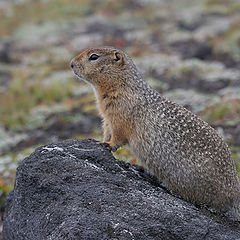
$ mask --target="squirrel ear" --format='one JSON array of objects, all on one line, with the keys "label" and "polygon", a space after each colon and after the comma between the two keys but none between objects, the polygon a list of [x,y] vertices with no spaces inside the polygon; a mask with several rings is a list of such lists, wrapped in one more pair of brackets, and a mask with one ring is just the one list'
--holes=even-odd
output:
[{"label": "squirrel ear", "polygon": [[114,54],[114,62],[120,64],[118,65],[123,65],[124,61],[124,57],[123,56],[119,51],[115,51]]}]

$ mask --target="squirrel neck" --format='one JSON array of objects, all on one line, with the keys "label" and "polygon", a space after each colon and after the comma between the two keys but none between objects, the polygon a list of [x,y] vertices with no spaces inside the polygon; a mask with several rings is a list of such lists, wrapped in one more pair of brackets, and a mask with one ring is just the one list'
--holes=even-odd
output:
[{"label": "squirrel neck", "polygon": [[124,117],[127,119],[131,115],[134,108],[139,104],[143,105],[151,103],[155,101],[158,101],[162,99],[159,94],[153,89],[139,76],[133,75],[132,78],[118,80],[112,81],[117,84],[111,84],[99,85],[95,87],[95,93],[97,101],[99,111],[103,117],[109,116],[116,117],[116,115]]},{"label": "squirrel neck", "polygon": [[127,117],[127,115],[131,113],[133,108],[138,104],[140,103],[139,98],[136,93],[132,92],[130,88],[129,88],[124,84],[118,84],[113,86],[105,86],[103,87],[99,86],[95,88],[95,95],[97,100],[98,108],[103,116],[110,115],[114,117],[113,115],[117,113],[122,116]]}]

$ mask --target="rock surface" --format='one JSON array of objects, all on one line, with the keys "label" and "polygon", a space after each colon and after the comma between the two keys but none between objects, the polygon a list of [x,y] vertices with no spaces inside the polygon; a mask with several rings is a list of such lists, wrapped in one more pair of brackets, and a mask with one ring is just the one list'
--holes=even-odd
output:
[{"label": "rock surface", "polygon": [[217,240],[226,239],[240,239],[240,227],[230,222],[214,213],[207,210],[199,209],[189,203],[173,196],[161,186],[157,180],[144,172],[142,168],[118,161],[111,154],[106,145],[92,140],[69,140],[62,142],[41,147],[22,161],[17,170],[14,190],[7,197],[3,229],[3,240],[42,239],[46,240],[55,239],[138,239],[165,239],[192,239],[196,240],[201,239]]},{"label": "rock surface", "polygon": [[[217,1],[213,0],[124,0],[120,1],[106,0],[101,1],[91,0],[80,1],[76,0],[0,0],[0,13],[1,17],[0,26],[0,204],[2,204],[7,194],[13,187],[17,164],[39,146],[72,138],[102,138],[102,133],[100,129],[101,122],[96,109],[96,104],[92,88],[83,82],[76,82],[69,65],[70,60],[86,48],[103,45],[121,48],[131,56],[139,69],[144,75],[149,84],[163,95],[191,110],[219,131],[230,147],[240,176],[240,99],[240,0]],[[123,148],[118,157],[127,161],[132,161],[127,148]],[[2,206],[0,213],[4,210]]]}]

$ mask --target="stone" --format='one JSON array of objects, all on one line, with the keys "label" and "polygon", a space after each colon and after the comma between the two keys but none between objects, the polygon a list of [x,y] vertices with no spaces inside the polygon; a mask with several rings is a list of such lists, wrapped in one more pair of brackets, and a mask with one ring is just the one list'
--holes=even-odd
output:
[{"label": "stone", "polygon": [[28,239],[45,240],[56,239],[60,240],[67,239],[121,239],[149,239],[191,239],[198,240],[207,239],[211,240],[240,239],[240,227],[214,212],[206,209],[200,209],[193,205],[174,196],[167,191],[156,178],[145,172],[142,167],[119,161],[114,158],[106,144],[90,140],[69,140],[40,147],[33,153],[22,161],[17,170],[15,185],[14,189],[9,194],[6,201],[3,225],[3,240],[19,240]]},{"label": "stone", "polygon": [[11,55],[10,57],[11,53],[12,43],[9,41],[3,40],[5,41],[0,41],[0,62],[6,63],[10,63],[11,61]]},{"label": "stone", "polygon": [[193,39],[189,39],[191,40],[183,41],[178,41],[172,44],[173,48],[180,52],[183,57],[186,58],[197,58],[203,60],[210,59],[212,55],[212,49],[210,45],[206,42],[199,42]]}]

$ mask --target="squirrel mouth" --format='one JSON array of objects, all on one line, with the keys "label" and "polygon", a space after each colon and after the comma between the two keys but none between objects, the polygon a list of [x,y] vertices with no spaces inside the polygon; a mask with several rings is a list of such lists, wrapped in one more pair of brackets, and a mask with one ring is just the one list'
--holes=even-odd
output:
[{"label": "squirrel mouth", "polygon": [[75,71],[73,71],[75,75],[76,75],[78,79],[83,80],[84,80],[84,77],[77,72]]}]

